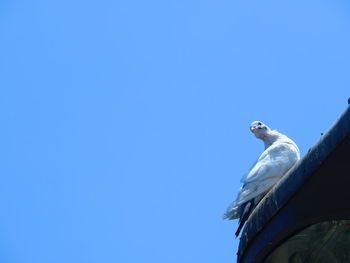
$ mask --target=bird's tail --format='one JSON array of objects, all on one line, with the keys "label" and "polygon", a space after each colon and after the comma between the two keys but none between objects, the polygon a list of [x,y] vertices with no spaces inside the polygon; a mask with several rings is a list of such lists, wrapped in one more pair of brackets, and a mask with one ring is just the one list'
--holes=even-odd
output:
[{"label": "bird's tail", "polygon": [[237,238],[239,234],[249,216],[253,210],[255,206],[254,205],[254,199],[253,199],[246,203],[242,214],[239,220],[239,225],[235,233],[235,234]]},{"label": "bird's tail", "polygon": [[223,219],[227,219],[231,220],[235,219],[240,218],[241,210],[239,206],[238,207],[235,201],[233,202],[232,202],[223,215]]},{"label": "bird's tail", "polygon": [[259,203],[262,199],[262,197],[260,196],[255,198],[254,198],[249,201],[243,205],[242,205],[244,208],[239,220],[239,225],[235,234],[236,236],[237,238],[239,234],[245,223],[248,219],[250,215],[254,209]]}]

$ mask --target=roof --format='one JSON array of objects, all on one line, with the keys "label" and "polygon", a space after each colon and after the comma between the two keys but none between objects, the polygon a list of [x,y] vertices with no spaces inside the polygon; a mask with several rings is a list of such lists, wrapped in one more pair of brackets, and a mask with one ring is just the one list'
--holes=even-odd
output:
[{"label": "roof", "polygon": [[301,230],[313,224],[329,220],[350,219],[350,113],[350,105],[330,128],[297,164],[265,197],[259,204],[250,216],[242,233],[238,251],[238,263],[244,263],[261,262],[282,242]]}]

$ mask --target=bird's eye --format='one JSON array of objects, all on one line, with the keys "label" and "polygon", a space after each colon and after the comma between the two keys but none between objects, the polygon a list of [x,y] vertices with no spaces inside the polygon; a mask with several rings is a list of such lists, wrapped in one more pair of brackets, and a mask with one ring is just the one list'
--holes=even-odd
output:
[{"label": "bird's eye", "polygon": [[259,125],[262,125],[262,123],[260,122],[256,123]]}]

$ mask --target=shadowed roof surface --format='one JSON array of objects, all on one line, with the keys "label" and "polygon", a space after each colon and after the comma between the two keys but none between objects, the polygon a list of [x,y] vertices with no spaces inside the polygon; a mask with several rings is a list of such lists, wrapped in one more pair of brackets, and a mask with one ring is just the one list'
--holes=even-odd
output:
[{"label": "shadowed roof surface", "polygon": [[350,115],[350,108],[349,106],[330,128],[308,152],[301,160],[267,195],[260,203],[249,218],[241,236],[238,252],[238,262],[242,263],[261,262],[282,242],[294,234],[310,225],[328,220],[343,219],[350,219],[350,197]]}]

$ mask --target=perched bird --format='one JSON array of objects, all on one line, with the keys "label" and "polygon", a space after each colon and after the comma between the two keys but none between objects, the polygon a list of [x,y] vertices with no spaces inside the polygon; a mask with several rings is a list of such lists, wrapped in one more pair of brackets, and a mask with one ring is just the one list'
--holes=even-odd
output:
[{"label": "perched bird", "polygon": [[300,153],[296,144],[286,136],[276,131],[271,129],[263,123],[259,121],[255,121],[251,124],[250,129],[257,138],[262,140],[265,145],[265,149],[250,171],[240,181],[244,184],[240,189],[236,200],[228,207],[226,212],[223,217],[225,219],[234,219],[239,218],[239,226],[235,234],[238,236],[245,222],[248,218],[250,214],[264,196],[283,176],[300,158]]}]

